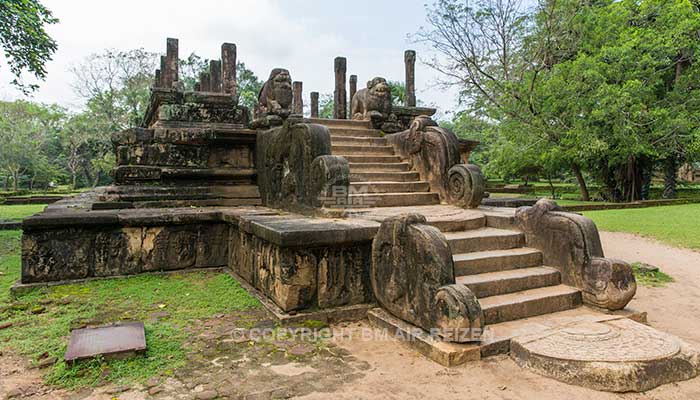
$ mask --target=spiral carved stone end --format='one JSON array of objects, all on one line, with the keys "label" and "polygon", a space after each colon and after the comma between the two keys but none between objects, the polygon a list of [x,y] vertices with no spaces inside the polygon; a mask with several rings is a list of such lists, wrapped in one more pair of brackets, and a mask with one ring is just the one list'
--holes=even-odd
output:
[{"label": "spiral carved stone end", "polygon": [[449,202],[461,207],[472,208],[477,208],[480,204],[484,196],[485,184],[485,180],[482,172],[478,166],[471,164],[457,164],[448,171],[447,189]]}]

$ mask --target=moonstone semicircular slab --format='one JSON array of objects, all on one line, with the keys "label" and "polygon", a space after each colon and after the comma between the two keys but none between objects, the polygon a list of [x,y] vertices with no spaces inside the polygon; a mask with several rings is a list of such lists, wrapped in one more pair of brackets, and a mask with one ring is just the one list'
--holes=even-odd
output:
[{"label": "moonstone semicircular slab", "polygon": [[619,319],[599,322],[583,322],[554,329],[542,333],[514,338],[511,344],[511,355],[520,366],[530,369],[537,373],[569,383],[605,391],[621,392],[632,391],[638,392],[645,391],[666,383],[690,379],[697,376],[700,371],[700,357],[697,352],[677,338],[647,326],[628,319]]}]

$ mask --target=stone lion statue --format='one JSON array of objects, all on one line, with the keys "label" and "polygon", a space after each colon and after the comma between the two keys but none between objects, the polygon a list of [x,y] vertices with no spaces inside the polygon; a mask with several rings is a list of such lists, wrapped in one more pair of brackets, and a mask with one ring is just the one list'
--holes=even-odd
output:
[{"label": "stone lion statue", "polygon": [[352,119],[357,120],[365,120],[384,119],[388,117],[391,111],[391,89],[386,80],[380,77],[376,77],[367,83],[367,88],[361,89],[354,95],[351,105],[351,111]]},{"label": "stone lion statue", "polygon": [[272,70],[268,79],[264,84],[258,96],[258,103],[255,108],[255,118],[261,118],[270,115],[276,115],[285,118],[291,114],[291,108],[293,96],[292,85],[292,80],[288,70],[280,68],[276,68]]}]

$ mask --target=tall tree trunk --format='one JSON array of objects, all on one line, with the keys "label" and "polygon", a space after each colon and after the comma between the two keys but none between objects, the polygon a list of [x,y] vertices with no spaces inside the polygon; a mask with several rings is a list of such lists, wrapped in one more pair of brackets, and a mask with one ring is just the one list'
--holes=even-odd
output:
[{"label": "tall tree trunk", "polygon": [[101,174],[98,170],[95,175],[94,179],[92,183],[92,188],[94,188],[98,185],[100,177]]},{"label": "tall tree trunk", "polygon": [[650,190],[651,186],[652,174],[653,167],[649,163],[645,163],[644,167],[642,169],[642,177],[641,200],[650,200]]},{"label": "tall tree trunk", "polygon": [[77,187],[77,173],[73,172],[72,175],[72,180],[71,187],[74,191]]},{"label": "tall tree trunk", "polygon": [[17,192],[18,190],[19,173],[17,172],[13,172],[13,192]]},{"label": "tall tree trunk", "polygon": [[677,177],[678,163],[676,157],[672,156],[664,160],[664,188],[662,198],[667,199],[675,199],[677,196],[676,189]]},{"label": "tall tree trunk", "polygon": [[581,194],[581,201],[590,201],[590,195],[586,183],[579,165],[575,163],[572,167],[573,172],[575,176],[579,186]]}]

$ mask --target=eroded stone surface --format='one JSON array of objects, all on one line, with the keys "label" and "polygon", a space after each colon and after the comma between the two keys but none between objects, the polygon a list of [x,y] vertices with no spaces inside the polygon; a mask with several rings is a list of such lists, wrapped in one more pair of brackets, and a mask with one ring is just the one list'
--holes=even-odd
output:
[{"label": "eroded stone surface", "polygon": [[618,319],[609,321],[593,322],[582,322],[532,335],[514,338],[511,343],[511,355],[517,363],[538,373],[569,383],[601,390],[618,392],[635,391],[645,391],[663,384],[693,378],[700,372],[700,356],[679,339],[628,319]]},{"label": "eroded stone surface", "polygon": [[584,302],[593,306],[614,310],[622,309],[633,297],[636,292],[636,282],[630,265],[623,261],[607,259],[604,256],[597,228],[591,219],[578,214],[562,212],[556,203],[547,199],[541,199],[533,207],[522,207],[517,210],[515,216],[515,226],[525,233],[527,246],[536,248],[542,251],[545,265],[557,268],[561,273],[563,283],[582,289]]},{"label": "eroded stone surface", "polygon": [[484,319],[478,300],[465,286],[455,285],[454,267],[451,250],[444,236],[437,228],[427,225],[425,217],[417,214],[406,214],[387,219],[383,222],[372,244],[372,263],[370,275],[374,296],[378,304],[394,315],[425,330],[434,332],[449,341],[462,342],[477,340],[484,325]]}]

